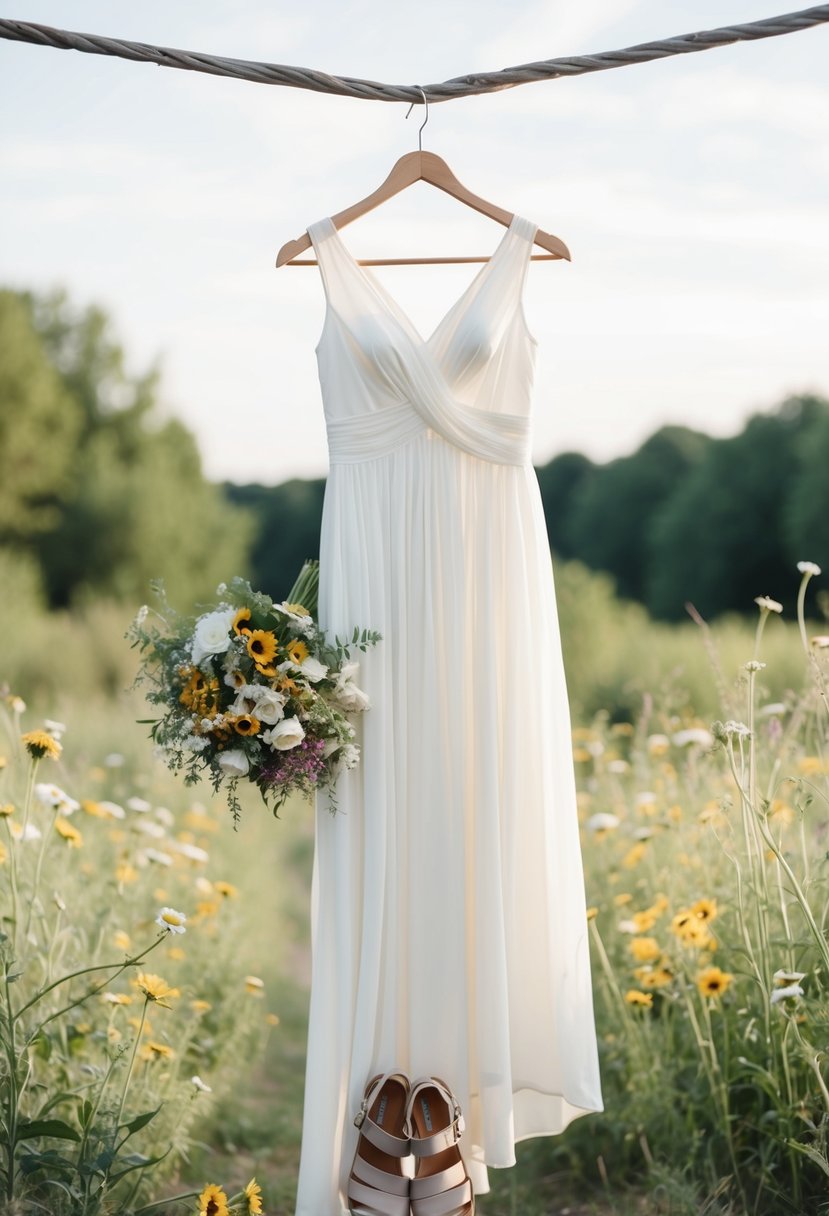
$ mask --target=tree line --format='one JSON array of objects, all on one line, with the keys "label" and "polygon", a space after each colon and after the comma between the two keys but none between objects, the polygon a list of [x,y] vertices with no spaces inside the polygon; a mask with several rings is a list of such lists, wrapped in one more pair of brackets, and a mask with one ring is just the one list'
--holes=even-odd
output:
[{"label": "tree line", "polygon": [[[49,608],[62,608],[97,595],[144,603],[152,579],[163,578],[171,600],[183,608],[212,597],[217,583],[238,572],[272,596],[286,594],[304,558],[317,555],[325,479],[292,480],[276,486],[210,482],[204,476],[195,438],[180,421],[159,419],[159,368],[132,375],[107,314],[97,306],[77,310],[62,290],[44,294],[0,290],[0,566],[7,580],[23,573]],[[754,595],[767,594],[793,609],[798,559],[829,567],[829,399],[809,393],[786,398],[773,410],[752,415],[737,435],[718,439],[684,426],[662,426],[631,454],[600,464],[577,452],[563,452],[537,470],[553,556],[610,573],[620,596],[641,601],[655,618],[680,620],[689,601],[709,619],[727,611],[754,612]]]}]

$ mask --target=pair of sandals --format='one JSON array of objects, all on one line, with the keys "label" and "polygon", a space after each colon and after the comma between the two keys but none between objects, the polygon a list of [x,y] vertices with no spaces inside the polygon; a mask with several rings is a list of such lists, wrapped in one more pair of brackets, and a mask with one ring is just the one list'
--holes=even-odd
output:
[{"label": "pair of sandals", "polygon": [[[457,1143],[465,1127],[458,1099],[439,1077],[424,1077],[412,1082],[400,1071],[377,1075],[368,1082],[361,1107],[353,1123],[361,1130],[348,1183],[347,1192],[351,1216],[474,1216],[473,1188]],[[410,1155],[415,1158],[415,1174],[411,1178],[402,1171],[402,1160]]]}]

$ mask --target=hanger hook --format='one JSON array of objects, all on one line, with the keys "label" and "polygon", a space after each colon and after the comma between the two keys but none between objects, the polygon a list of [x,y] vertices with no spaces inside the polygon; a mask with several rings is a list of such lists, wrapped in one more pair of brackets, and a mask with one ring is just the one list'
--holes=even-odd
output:
[{"label": "hanger hook", "polygon": [[[423,129],[428,121],[428,102],[424,90],[419,86],[414,86],[421,92],[426,110],[425,118],[418,131],[418,150],[422,151],[421,133]],[[405,117],[408,118],[416,102],[413,101],[410,106]]]}]

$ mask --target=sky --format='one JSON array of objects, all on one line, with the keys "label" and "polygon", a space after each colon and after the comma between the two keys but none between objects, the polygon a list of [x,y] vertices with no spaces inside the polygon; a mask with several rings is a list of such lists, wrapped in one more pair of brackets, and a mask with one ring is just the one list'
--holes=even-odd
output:
[{"label": "sky", "polygon": [[[632,451],[661,424],[679,423],[721,436],[737,433],[749,416],[799,392],[829,393],[829,25],[804,32],[430,105],[422,146],[442,156],[465,187],[565,240],[573,260],[532,262],[525,286],[525,314],[537,340],[533,456],[537,465],[571,449],[602,462]],[[209,478],[270,484],[326,474],[328,457],[315,354],[325,307],[318,269],[274,266],[280,246],[376,189],[398,157],[415,149],[424,108],[331,96],[0,40],[0,286],[41,291],[65,286],[77,308],[106,308],[133,373],[161,367],[160,413],[181,418],[196,435]],[[6,17],[237,58],[259,59],[392,83],[424,84],[557,56],[595,52],[792,11],[783,0],[581,0],[458,0],[446,2],[205,0],[194,6],[151,0],[130,7],[97,0],[12,0]],[[503,235],[501,226],[433,187],[418,183],[342,229],[355,257],[489,254]],[[475,264],[373,268],[422,333],[429,333],[481,267]]]}]

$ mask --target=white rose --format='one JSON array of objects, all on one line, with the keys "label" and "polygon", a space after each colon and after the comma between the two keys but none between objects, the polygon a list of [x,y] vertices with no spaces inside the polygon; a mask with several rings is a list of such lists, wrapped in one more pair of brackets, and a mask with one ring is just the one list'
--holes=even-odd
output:
[{"label": "white rose", "polygon": [[262,740],[273,748],[279,750],[287,750],[298,745],[305,736],[304,728],[296,717],[283,718],[261,736]]},{"label": "white rose", "polygon": [[255,689],[256,694],[255,705],[255,715],[261,722],[271,726],[284,717],[284,709],[285,697],[281,694],[270,688],[260,686]]},{"label": "white rose", "polygon": [[231,608],[212,612],[197,622],[192,646],[192,662],[198,664],[209,655],[226,653],[232,640],[230,632],[235,614],[235,610]]},{"label": "white rose", "polygon": [[308,656],[300,665],[300,669],[305,675],[310,682],[315,683],[321,680],[327,675],[328,667],[312,656]]},{"label": "white rose", "polygon": [[362,711],[369,708],[370,702],[368,695],[353,683],[353,678],[359,669],[359,664],[355,662],[350,662],[343,665],[336,677],[333,698],[340,707],[347,711]]},{"label": "white rose", "polygon": [[243,749],[232,749],[221,753],[218,758],[218,763],[223,772],[232,777],[247,775],[250,766],[248,758]]}]

